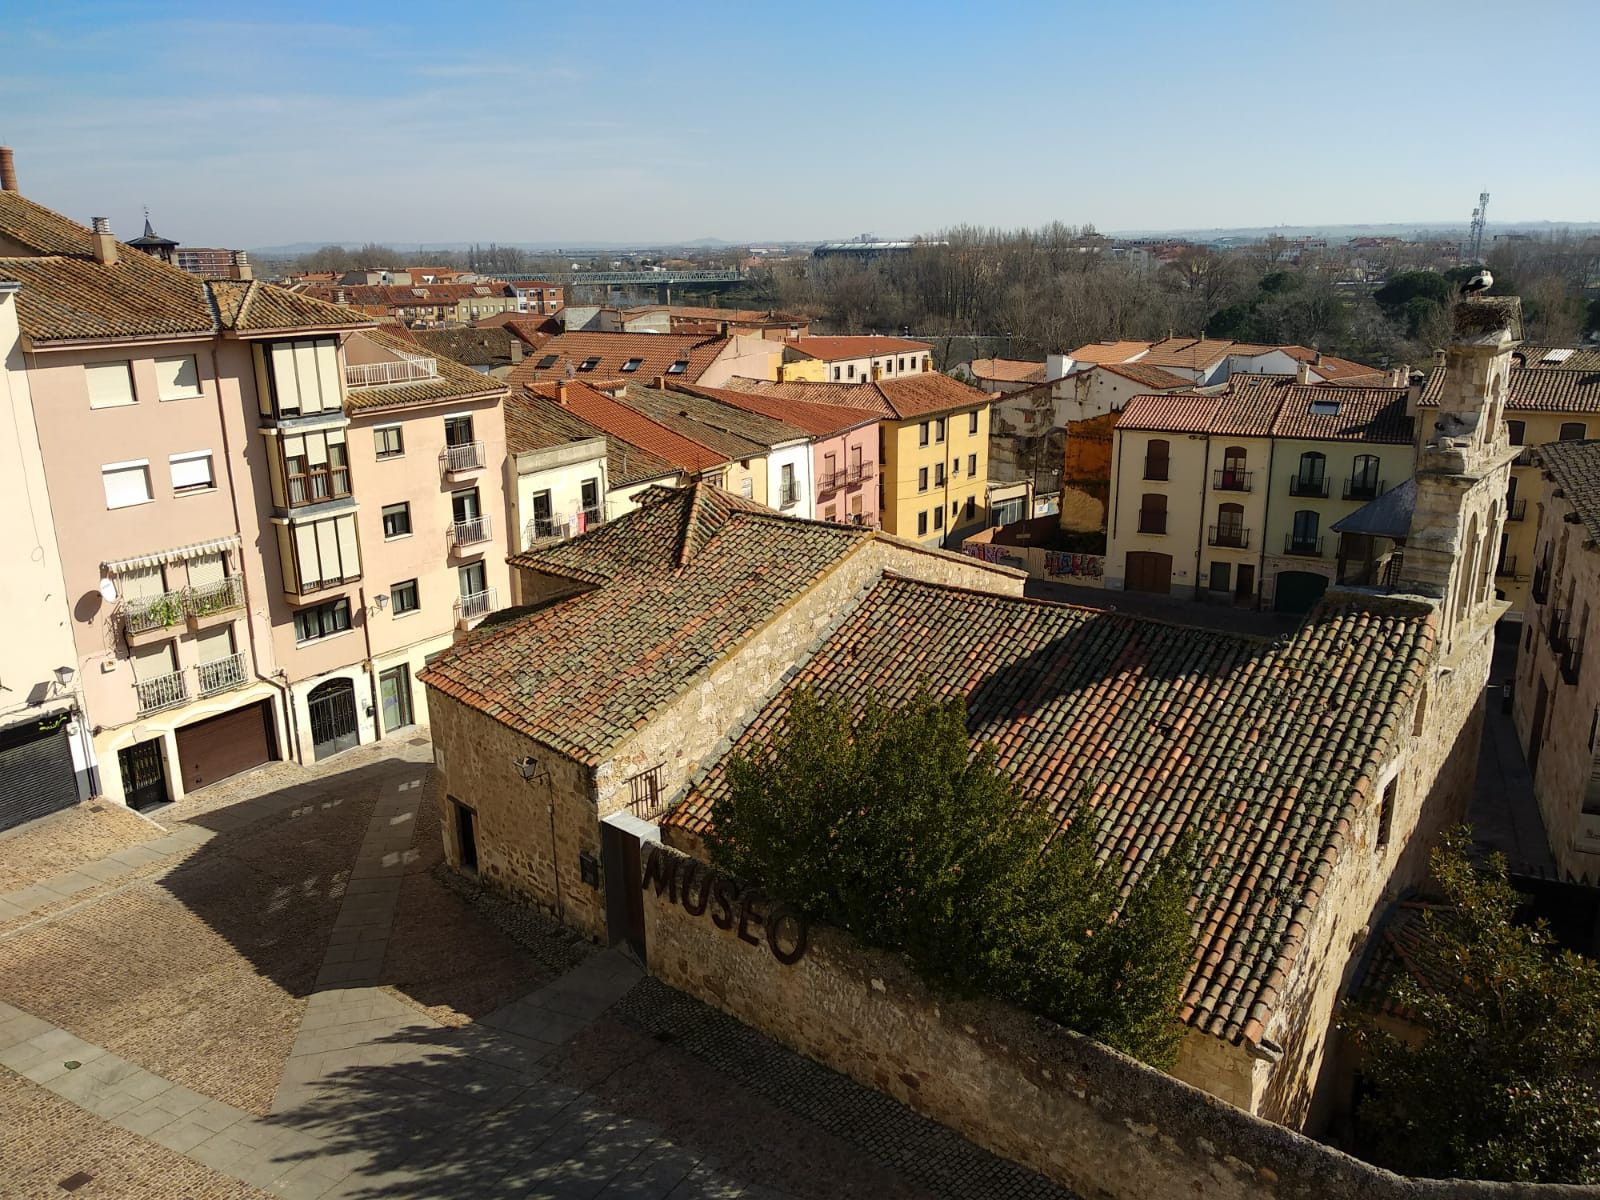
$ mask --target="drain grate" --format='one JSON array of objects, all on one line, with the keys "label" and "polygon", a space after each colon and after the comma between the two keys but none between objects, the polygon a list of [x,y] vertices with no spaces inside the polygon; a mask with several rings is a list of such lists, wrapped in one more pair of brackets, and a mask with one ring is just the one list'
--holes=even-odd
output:
[{"label": "drain grate", "polygon": [[58,1186],[62,1191],[73,1192],[89,1183],[94,1177],[91,1173],[79,1171],[59,1181]]}]

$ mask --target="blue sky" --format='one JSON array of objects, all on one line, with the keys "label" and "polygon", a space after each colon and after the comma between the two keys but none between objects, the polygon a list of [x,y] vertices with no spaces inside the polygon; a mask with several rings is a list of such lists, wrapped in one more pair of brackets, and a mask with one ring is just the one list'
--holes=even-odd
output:
[{"label": "blue sky", "polygon": [[585,242],[911,235],[958,223],[1009,226],[1059,220],[1113,229],[1465,220],[1481,188],[1492,192],[1491,219],[1600,220],[1600,153],[1593,142],[1594,83],[1570,53],[1595,36],[1584,3],[1536,0],[1524,10],[1477,0],[1371,0],[1073,3],[857,3],[535,2],[278,3],[230,9],[211,3],[13,3],[0,10],[0,138],[16,148],[23,192],[82,220],[104,214],[128,237],[149,204],[158,230],[187,244],[266,245],[305,240]]}]

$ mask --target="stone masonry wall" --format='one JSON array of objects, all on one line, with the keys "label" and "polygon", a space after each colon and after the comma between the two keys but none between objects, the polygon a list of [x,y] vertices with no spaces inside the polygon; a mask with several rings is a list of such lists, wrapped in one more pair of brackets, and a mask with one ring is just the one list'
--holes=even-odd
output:
[{"label": "stone masonry wall", "polygon": [[958,555],[925,551],[889,538],[874,536],[725,660],[720,662],[650,720],[634,737],[620,745],[596,771],[598,811],[601,818],[626,807],[631,795],[628,778],[660,764],[662,798],[675,792],[731,738],[765,701],[784,675],[801,660],[810,646],[844,616],[860,592],[874,583],[886,569],[910,578],[1020,597],[1026,576]]},{"label": "stone masonry wall", "polygon": [[[804,954],[792,966],[779,963],[761,925],[762,905],[754,904],[741,939],[738,901],[727,930],[718,927],[715,901],[699,916],[686,911],[679,893],[645,891],[648,967],[667,984],[695,995],[824,1065],[892,1096],[1001,1156],[1023,1163],[1085,1197],[1151,1200],[1579,1200],[1593,1189],[1560,1186],[1411,1180],[1377,1169],[1279,1126],[1263,1121],[1087,1039],[997,1002],[949,1000],[931,993],[898,956],[860,947],[840,931],[811,926]],[[779,945],[792,953],[795,927],[785,920]],[[689,861],[668,848],[650,848],[678,866]]]},{"label": "stone masonry wall", "polygon": [[[590,770],[429,686],[427,693],[429,722],[444,786],[440,791],[441,825],[447,860],[456,870],[461,867],[453,801],[458,800],[476,812],[478,875],[487,884],[547,910],[589,936],[604,941],[606,934],[604,895],[581,880],[580,855],[600,856],[600,831],[593,803]],[[515,763],[529,755],[537,760],[541,773],[532,782],[524,782]]]}]

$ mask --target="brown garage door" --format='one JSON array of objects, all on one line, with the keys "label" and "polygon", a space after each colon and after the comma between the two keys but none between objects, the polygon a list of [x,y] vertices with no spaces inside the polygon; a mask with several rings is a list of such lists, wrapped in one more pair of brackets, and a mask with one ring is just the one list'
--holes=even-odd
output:
[{"label": "brown garage door", "polygon": [[176,730],[178,757],[185,791],[191,791],[269,761],[274,758],[270,700],[257,703]]},{"label": "brown garage door", "polygon": [[1127,590],[1165,594],[1171,593],[1172,557],[1166,554],[1151,552],[1132,551],[1127,554],[1124,586]]}]

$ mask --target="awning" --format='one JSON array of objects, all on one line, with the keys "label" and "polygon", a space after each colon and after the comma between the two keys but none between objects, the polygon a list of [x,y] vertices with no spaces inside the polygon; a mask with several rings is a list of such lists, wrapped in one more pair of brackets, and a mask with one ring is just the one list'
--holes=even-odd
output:
[{"label": "awning", "polygon": [[102,564],[104,574],[111,575],[193,559],[224,551],[238,551],[242,545],[238,535],[229,535],[153,553],[119,560],[107,561]]}]

